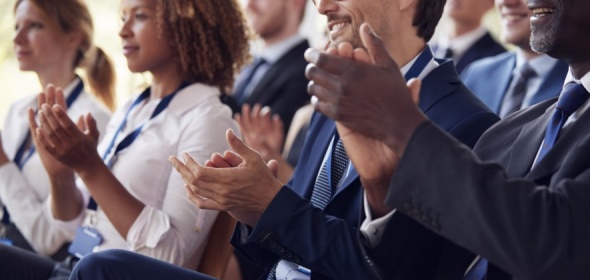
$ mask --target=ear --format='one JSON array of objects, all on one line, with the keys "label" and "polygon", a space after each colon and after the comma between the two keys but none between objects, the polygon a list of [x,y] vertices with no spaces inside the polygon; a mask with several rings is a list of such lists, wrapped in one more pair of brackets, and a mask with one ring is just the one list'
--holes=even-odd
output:
[{"label": "ear", "polygon": [[82,42],[82,40],[83,36],[82,36],[81,32],[77,31],[73,31],[67,34],[66,33],[65,40],[67,41],[63,42],[69,47],[73,49],[78,49]]}]

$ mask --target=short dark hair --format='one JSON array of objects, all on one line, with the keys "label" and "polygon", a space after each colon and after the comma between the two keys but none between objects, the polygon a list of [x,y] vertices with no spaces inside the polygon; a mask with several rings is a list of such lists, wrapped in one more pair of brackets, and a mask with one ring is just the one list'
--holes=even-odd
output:
[{"label": "short dark hair", "polygon": [[416,13],[413,22],[413,26],[418,27],[418,35],[422,38],[427,42],[431,39],[433,35],[443,13],[446,0],[419,0],[416,10]]}]

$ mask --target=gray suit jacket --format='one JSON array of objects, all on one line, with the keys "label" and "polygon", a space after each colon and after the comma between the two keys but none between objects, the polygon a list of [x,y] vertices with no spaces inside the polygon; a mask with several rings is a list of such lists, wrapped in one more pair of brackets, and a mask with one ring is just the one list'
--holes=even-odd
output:
[{"label": "gray suit jacket", "polygon": [[[414,135],[391,182],[387,202],[442,236],[490,260],[493,265],[489,270],[490,274],[496,272],[498,267],[519,279],[590,279],[590,111],[585,112],[575,123],[565,129],[553,149],[531,169],[557,98],[554,98],[508,117],[491,128],[480,139],[473,152],[429,123],[422,125]],[[489,275],[487,279],[507,279]]]}]

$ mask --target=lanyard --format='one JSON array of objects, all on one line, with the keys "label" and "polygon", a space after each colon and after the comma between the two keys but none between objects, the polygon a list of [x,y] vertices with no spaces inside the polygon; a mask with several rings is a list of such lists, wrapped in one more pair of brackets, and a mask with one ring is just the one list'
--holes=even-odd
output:
[{"label": "lanyard", "polygon": [[[129,134],[117,145],[113,154],[107,162],[107,158],[115,146],[115,142],[119,134],[123,129],[132,110],[150,96],[151,88],[147,88],[132,104],[128,110],[123,120],[119,126],[112,139],[102,158],[103,158],[109,169],[112,167],[115,158],[118,153],[131,145],[137,138],[141,132],[145,124],[156,117],[165,110],[178,92],[188,86],[189,82],[183,82],[176,90],[161,100],[156,107],[150,118],[145,122],[139,126]],[[97,207],[95,200],[91,197],[87,207],[88,209],[96,211]]]},{"label": "lanyard", "polygon": [[411,67],[404,77],[405,77],[406,81],[409,81],[410,79],[419,77],[426,67],[434,57],[433,56],[432,50],[427,46],[422,52]]},{"label": "lanyard", "polygon": [[[31,135],[30,131],[28,131],[13,160],[14,163],[18,166],[19,170],[22,170],[27,161],[35,154],[36,150],[35,146],[33,145],[28,149],[26,149],[27,143],[29,143],[31,139]],[[71,93],[66,100],[67,109],[69,109],[73,103],[80,95],[84,87],[84,82],[80,79],[78,84]],[[10,224],[10,216],[6,207],[4,207],[3,212],[2,223],[6,224]]]}]

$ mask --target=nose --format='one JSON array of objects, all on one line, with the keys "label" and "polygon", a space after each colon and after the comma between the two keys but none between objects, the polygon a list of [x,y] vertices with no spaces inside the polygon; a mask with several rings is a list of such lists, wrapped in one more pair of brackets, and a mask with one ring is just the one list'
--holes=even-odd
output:
[{"label": "nose", "polygon": [[338,8],[338,7],[334,0],[317,0],[313,1],[319,13],[323,15],[326,15],[332,12],[335,12]]},{"label": "nose", "polygon": [[25,32],[24,28],[17,28],[13,37],[13,41],[14,45],[20,45],[24,43],[25,41],[26,35],[25,37]]},{"label": "nose", "polygon": [[123,25],[122,25],[120,30],[119,35],[121,38],[129,38],[132,33],[129,25],[131,20],[129,19],[124,19],[123,21]]}]

